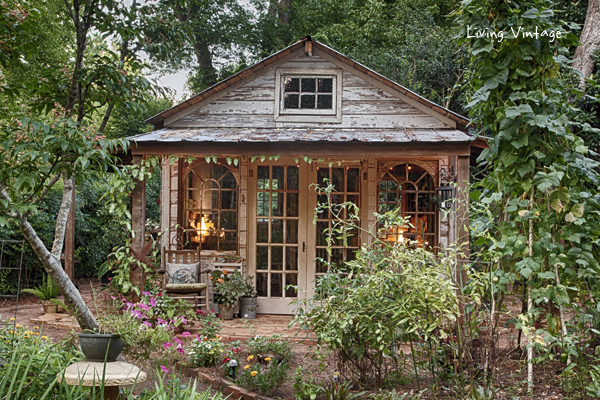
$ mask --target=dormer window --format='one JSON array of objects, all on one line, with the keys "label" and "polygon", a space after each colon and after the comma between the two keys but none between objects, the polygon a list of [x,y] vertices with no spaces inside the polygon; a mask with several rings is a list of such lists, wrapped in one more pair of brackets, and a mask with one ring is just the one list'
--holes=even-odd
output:
[{"label": "dormer window", "polygon": [[276,88],[275,121],[292,122],[320,122],[341,123],[341,99],[342,71],[333,69],[329,70],[325,69],[318,70],[312,69],[301,70],[297,69],[283,69],[276,70]]},{"label": "dormer window", "polygon": [[294,109],[327,110],[332,110],[333,106],[333,78],[322,77],[318,78],[312,77],[290,77],[286,76],[284,78],[284,110]]}]

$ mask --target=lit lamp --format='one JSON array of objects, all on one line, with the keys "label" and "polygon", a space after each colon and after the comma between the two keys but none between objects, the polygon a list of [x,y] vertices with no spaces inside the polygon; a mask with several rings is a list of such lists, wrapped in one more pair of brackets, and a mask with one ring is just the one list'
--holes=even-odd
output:
[{"label": "lit lamp", "polygon": [[455,183],[456,179],[454,175],[453,167],[450,167],[450,172],[444,168],[441,169],[439,173],[440,186],[436,190],[436,194],[438,205],[439,210],[451,210],[453,206],[453,201],[455,197],[455,187],[451,184]]},{"label": "lit lamp", "polygon": [[210,219],[209,221],[203,213],[201,220],[200,233],[202,237],[202,241],[204,242],[209,233],[210,230],[214,230],[214,224]]},{"label": "lit lamp", "polygon": [[388,228],[388,232],[386,235],[386,241],[391,242],[398,242],[396,241],[403,242],[404,238],[403,233],[406,232],[406,228],[398,226],[394,225],[396,226],[391,226]]}]

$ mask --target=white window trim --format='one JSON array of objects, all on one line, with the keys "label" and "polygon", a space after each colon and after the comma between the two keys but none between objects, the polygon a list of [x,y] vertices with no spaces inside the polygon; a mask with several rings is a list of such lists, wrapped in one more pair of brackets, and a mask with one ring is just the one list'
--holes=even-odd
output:
[{"label": "white window trim", "polygon": [[[287,68],[281,68],[276,70],[275,85],[275,96],[274,119],[277,122],[311,122],[342,123],[341,115],[342,97],[342,69],[309,69]],[[283,92],[282,77],[292,75],[298,77],[313,77],[334,78],[334,95],[332,101],[333,110],[326,115],[319,113],[315,113],[316,110],[304,109],[295,109],[292,111],[284,111],[283,106]]]}]

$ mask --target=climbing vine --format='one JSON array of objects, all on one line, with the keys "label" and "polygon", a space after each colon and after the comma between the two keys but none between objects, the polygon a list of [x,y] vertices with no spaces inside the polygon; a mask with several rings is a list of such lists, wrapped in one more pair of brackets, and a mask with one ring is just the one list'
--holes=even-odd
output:
[{"label": "climbing vine", "polygon": [[[564,318],[564,308],[586,300],[588,295],[596,298],[600,288],[593,278],[599,271],[597,242],[600,231],[600,198],[598,194],[598,163],[589,158],[590,152],[582,140],[571,132],[573,117],[578,111],[569,101],[569,96],[576,95],[578,91],[569,85],[572,69],[569,62],[567,47],[577,44],[576,25],[568,25],[558,20],[547,1],[539,0],[513,1],[482,0],[478,1],[464,1],[455,14],[461,28],[460,41],[470,49],[472,73],[469,80],[473,94],[469,101],[470,115],[479,134],[491,137],[489,148],[483,151],[479,160],[489,173],[472,196],[494,207],[498,216],[496,238],[479,238],[475,244],[485,245],[497,254],[496,260],[501,266],[499,273],[516,272],[512,277],[528,287],[527,313],[517,326],[528,330],[536,317],[545,319],[547,327],[537,338],[535,346],[538,351],[552,344],[560,345],[564,355],[574,355],[572,332],[567,330]],[[533,386],[532,365],[534,344],[529,346],[529,389]],[[473,39],[473,32],[489,33]],[[551,303],[547,309],[540,308],[546,302]],[[552,39],[547,32],[556,33]],[[504,40],[498,40],[502,32]]]}]

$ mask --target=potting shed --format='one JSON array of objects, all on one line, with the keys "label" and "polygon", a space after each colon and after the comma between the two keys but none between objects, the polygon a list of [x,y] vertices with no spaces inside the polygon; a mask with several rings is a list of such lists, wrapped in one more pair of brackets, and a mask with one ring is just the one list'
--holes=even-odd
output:
[{"label": "potting shed", "polygon": [[[433,248],[468,244],[468,197],[463,190],[468,184],[471,152],[475,142],[467,130],[468,120],[424,98],[308,37],[148,120],[155,131],[134,137],[131,149],[135,161],[146,155],[162,155],[161,229],[169,232],[162,236],[161,245],[168,249],[201,249],[202,256],[211,259],[235,255],[243,259],[243,273],[255,276],[260,313],[289,314],[293,312],[292,299],[314,294],[314,281],[328,269],[317,257],[339,263],[352,258],[366,236],[356,235],[345,244],[338,241],[331,254],[327,254],[324,230],[331,226],[331,214],[320,213],[313,224],[315,206],[319,200],[313,186],[328,180],[335,187],[332,202],[351,201],[359,207],[361,226],[367,228],[375,223],[374,213],[397,209],[409,220],[412,226],[388,231],[387,240],[402,240],[407,236]],[[142,183],[132,199],[135,230],[144,230],[144,192]],[[457,196],[460,206],[438,200]],[[448,182],[457,182],[459,190],[453,191]],[[299,292],[289,289],[286,285],[298,285]],[[450,208],[448,215],[441,208]]]}]

